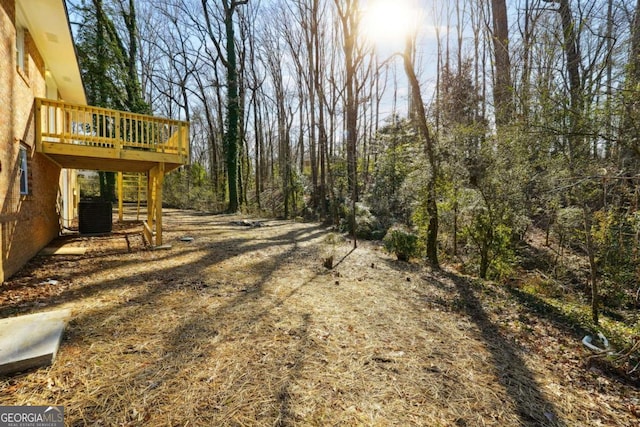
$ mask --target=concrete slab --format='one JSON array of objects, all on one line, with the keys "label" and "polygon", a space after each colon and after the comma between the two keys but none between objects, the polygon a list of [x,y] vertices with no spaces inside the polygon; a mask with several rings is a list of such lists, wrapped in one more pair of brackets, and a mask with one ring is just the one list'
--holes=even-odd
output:
[{"label": "concrete slab", "polygon": [[6,375],[37,367],[47,366],[53,363],[60,344],[65,326],[71,315],[70,310],[58,310],[10,318],[0,319],[0,376]]},{"label": "concrete slab", "polygon": [[45,256],[56,255],[84,255],[88,249],[85,247],[46,247],[41,250],[40,254]]},{"label": "concrete slab", "polygon": [[151,249],[154,250],[168,250],[172,249],[172,245],[170,244],[162,244],[164,245],[152,246]]}]

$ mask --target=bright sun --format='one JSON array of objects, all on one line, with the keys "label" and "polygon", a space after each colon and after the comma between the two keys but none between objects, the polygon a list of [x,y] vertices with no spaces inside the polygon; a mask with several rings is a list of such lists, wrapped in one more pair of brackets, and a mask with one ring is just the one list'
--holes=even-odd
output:
[{"label": "bright sun", "polygon": [[417,10],[411,8],[408,0],[369,0],[363,15],[363,19],[361,25],[364,35],[370,40],[378,45],[391,46],[398,47],[403,45],[407,36],[414,30]]}]

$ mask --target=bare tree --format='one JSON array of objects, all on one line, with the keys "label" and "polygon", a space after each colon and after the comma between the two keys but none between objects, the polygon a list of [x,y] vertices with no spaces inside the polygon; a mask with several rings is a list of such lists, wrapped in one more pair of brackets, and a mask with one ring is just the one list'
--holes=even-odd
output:
[{"label": "bare tree", "polygon": [[334,0],[342,28],[345,76],[345,90],[346,94],[345,101],[347,164],[347,180],[352,199],[352,211],[351,226],[355,249],[357,245],[356,232],[356,214],[355,210],[358,197],[357,172],[357,159],[356,161],[358,131],[357,127],[358,109],[356,73],[363,59],[358,46],[359,17],[358,0]]},{"label": "bare tree", "polygon": [[240,103],[238,91],[238,72],[237,65],[235,27],[234,16],[237,8],[248,3],[248,0],[222,0],[223,12],[223,20],[225,32],[225,47],[224,54],[213,29],[210,9],[207,0],[202,0],[202,4],[204,15],[210,35],[210,39],[213,43],[219,55],[226,70],[226,83],[227,87],[226,102],[226,113],[225,152],[227,170],[229,198],[228,212],[237,212],[239,205],[238,171],[239,137]]},{"label": "bare tree", "polygon": [[623,160],[624,164],[627,168],[636,167],[640,158],[640,116],[640,97],[637,88],[640,83],[640,0],[638,0],[635,11],[631,33],[631,45],[629,53],[629,62],[625,85],[626,87],[624,98],[623,127],[623,133],[625,131]]},{"label": "bare tree", "polygon": [[439,226],[438,221],[437,193],[438,167],[435,152],[435,139],[429,128],[419,81],[416,75],[411,53],[413,49],[411,42],[412,38],[408,37],[404,53],[402,56],[405,70],[410,85],[412,96],[414,100],[415,116],[416,123],[420,134],[425,144],[425,153],[430,167],[429,176],[427,183],[427,211],[429,218],[427,233],[427,258],[433,268],[439,268],[437,248],[438,242],[438,230]]},{"label": "bare tree", "polygon": [[493,24],[493,38],[495,73],[495,80],[493,88],[496,124],[499,129],[510,122],[513,114],[513,89],[511,79],[511,68],[509,50],[509,41],[507,12],[507,8],[505,0],[491,0]]}]

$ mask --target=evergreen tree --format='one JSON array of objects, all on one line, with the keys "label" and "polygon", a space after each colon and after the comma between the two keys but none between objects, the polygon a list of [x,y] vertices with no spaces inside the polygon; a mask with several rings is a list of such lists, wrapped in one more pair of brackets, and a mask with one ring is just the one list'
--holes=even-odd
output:
[{"label": "evergreen tree", "polygon": [[[134,0],[129,0],[127,10],[120,4],[120,14],[123,18],[127,43],[124,43],[110,15],[116,14],[101,0],[92,0],[88,5],[84,0],[79,8],[82,17],[76,45],[81,72],[89,105],[140,113],[150,113],[150,108],[143,98],[136,69],[137,47],[137,29]],[[100,197],[110,201],[116,201],[116,181],[114,172],[99,171]],[[95,123],[98,132],[102,131],[105,127]]]}]

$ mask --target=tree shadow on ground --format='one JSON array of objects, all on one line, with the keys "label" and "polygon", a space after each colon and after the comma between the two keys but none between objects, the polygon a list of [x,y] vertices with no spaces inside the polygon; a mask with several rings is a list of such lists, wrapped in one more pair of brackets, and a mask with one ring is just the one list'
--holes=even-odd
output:
[{"label": "tree shadow on ground", "polygon": [[[596,331],[590,331],[583,326],[579,319],[574,318],[540,298],[536,296],[513,287],[505,287],[511,296],[530,312],[539,317],[543,318],[568,335],[574,337],[575,341],[578,342],[587,335],[592,335]],[[590,363],[595,363],[598,367],[601,374],[612,380],[637,388],[640,388],[640,377],[629,375],[609,363],[604,359],[585,359]]]},{"label": "tree shadow on ground", "polygon": [[[302,325],[286,332],[286,337],[295,337],[289,346],[271,349],[272,355],[264,361],[251,357],[255,349],[238,343],[259,332],[277,334],[278,309],[308,281],[281,296],[268,295],[264,293],[263,287],[277,268],[293,256],[297,245],[293,244],[278,255],[257,281],[243,292],[237,292],[222,301],[215,310],[199,311],[188,310],[180,314],[180,320],[176,327],[163,333],[160,363],[149,365],[130,374],[129,381],[113,386],[115,390],[110,393],[109,398],[125,393],[128,388],[144,385],[153,377],[154,388],[166,387],[184,389],[186,384],[175,386],[187,376],[199,387],[201,383],[215,377],[214,383],[219,384],[220,390],[211,390],[197,396],[191,405],[212,407],[189,416],[197,423],[215,415],[207,414],[212,409],[220,414],[233,413],[229,400],[231,395],[248,393],[247,380],[253,376],[253,367],[271,366],[269,371],[287,374],[278,378],[270,378],[262,392],[267,395],[269,404],[272,417],[278,419],[278,425],[290,425],[293,416],[290,412],[290,388],[303,364],[305,351],[312,343],[307,337],[309,314],[302,314]],[[132,324],[136,318],[154,318],[155,306],[172,290],[160,288],[143,294],[128,303],[142,308],[132,316],[127,312],[127,307],[112,307],[76,320],[85,324],[84,329],[98,328],[114,315],[120,323]],[[219,363],[229,370],[227,379],[220,379],[215,372],[207,380],[208,357],[219,357]],[[233,344],[246,349],[242,354],[228,354],[223,351],[226,345]],[[197,277],[204,268],[192,266],[191,277]],[[89,416],[96,420],[100,420],[99,407]],[[300,317],[300,313],[287,313],[294,317]],[[190,289],[188,293],[194,296],[198,293]],[[251,400],[246,400],[246,404],[252,404]],[[257,377],[255,381],[266,380]]]},{"label": "tree shadow on ground", "polygon": [[[263,288],[282,265],[295,266],[299,258],[311,255],[300,243],[319,238],[324,232],[324,226],[308,226],[264,236],[241,233],[220,246],[204,239],[173,254],[179,256],[198,251],[198,256],[186,265],[173,263],[161,269],[145,269],[144,265],[154,261],[136,257],[119,261],[118,266],[127,265],[134,268],[130,276],[105,279],[89,285],[64,290],[50,306],[54,306],[70,301],[98,297],[112,291],[120,292],[122,296],[108,301],[75,317],[71,323],[62,350],[69,352],[84,348],[105,369],[116,359],[141,359],[130,371],[121,372],[122,378],[105,386],[94,383],[96,389],[81,399],[82,407],[75,409],[72,425],[81,425],[106,419],[100,412],[108,406],[118,408],[121,413],[120,419],[135,423],[140,414],[154,414],[157,409],[140,407],[140,401],[124,401],[118,396],[125,396],[133,390],[139,390],[141,395],[164,399],[159,390],[186,390],[185,376],[193,375],[195,383],[189,387],[204,391],[212,377],[221,382],[221,391],[204,392],[194,397],[195,402],[187,406],[195,412],[187,416],[193,420],[203,420],[232,412],[224,403],[233,393],[246,393],[246,375],[251,375],[251,366],[270,365],[274,374],[269,380],[272,387],[264,391],[270,408],[267,413],[281,425],[290,425],[296,417],[291,411],[291,387],[304,363],[304,354],[314,343],[308,336],[309,314],[293,312],[283,304],[316,277],[302,277],[280,293],[265,293]],[[241,254],[255,254],[268,249],[268,256],[250,260],[258,273],[249,283],[238,283],[211,272],[210,267]],[[288,344],[277,348],[268,341],[261,343],[268,355],[258,353],[242,341],[257,331],[263,331],[266,336],[280,335]],[[219,373],[209,373],[208,358],[215,355],[230,359],[225,369],[230,369],[228,381]],[[159,311],[164,301],[177,293],[188,297],[184,312],[174,309]],[[300,325],[283,332],[278,328],[279,315],[284,313],[299,321]],[[221,350],[228,344],[240,341],[245,354],[226,354]],[[164,316],[178,319],[175,325],[158,325],[158,330],[150,332],[145,324],[161,323]],[[96,369],[90,363],[80,363],[78,370]],[[29,306],[38,305],[39,297],[23,301]],[[96,265],[88,265],[83,274],[103,268]],[[105,349],[107,354],[90,350],[94,345]],[[168,252],[158,256],[169,261],[172,255]],[[266,362],[255,358],[250,355],[265,357]],[[146,348],[145,340],[150,340],[150,347]],[[89,382],[78,387],[91,387]]]},{"label": "tree shadow on ground", "polygon": [[[533,427],[547,426],[552,427],[565,427],[566,423],[559,418],[557,409],[543,394],[533,372],[528,368],[520,354],[521,349],[516,343],[504,336],[498,325],[494,324],[485,310],[478,294],[482,290],[469,279],[443,270],[419,274],[429,290],[418,289],[417,304],[458,314],[469,318],[477,328],[481,340],[491,355],[491,363],[495,369],[495,375],[505,391],[505,395],[510,399],[522,426]],[[402,274],[416,273],[415,265],[388,260],[387,264]]]},{"label": "tree shadow on ground", "polygon": [[308,351],[313,346],[313,342],[310,338],[309,333],[309,329],[311,322],[311,314],[306,313],[302,315],[302,323],[294,332],[298,338],[299,342],[292,359],[287,365],[290,369],[278,393],[278,399],[280,403],[279,413],[274,425],[278,427],[285,427],[290,425],[294,425],[295,416],[291,411],[292,393],[291,388],[297,377],[299,377],[305,362],[305,358]]},{"label": "tree shadow on ground", "polygon": [[515,344],[503,336],[499,328],[490,319],[485,311],[473,285],[468,279],[446,272],[442,272],[442,276],[454,283],[457,291],[461,309],[477,326],[493,358],[493,363],[496,368],[499,380],[514,404],[522,425],[531,427],[548,426],[562,427],[567,424],[560,420],[552,402],[548,401],[541,391],[532,372],[528,369]]},{"label": "tree shadow on ground", "polygon": [[559,329],[570,335],[572,335],[579,339],[590,332],[586,329],[576,320],[567,315],[557,308],[538,297],[512,286],[506,286],[504,289],[522,306],[539,317],[542,317]]},{"label": "tree shadow on ground", "polygon": [[[3,283],[0,289],[2,293],[16,293],[19,297],[8,301],[0,307],[0,318],[11,316],[31,311],[35,307],[46,307],[52,309],[65,303],[86,298],[107,291],[130,285],[131,280],[123,277],[103,280],[88,286],[75,286],[73,282],[80,276],[87,276],[102,271],[106,272],[113,268],[135,267],[165,260],[195,252],[203,251],[202,258],[198,261],[204,268],[247,253],[312,240],[324,233],[325,227],[319,224],[277,234],[266,239],[257,238],[249,230],[241,229],[235,238],[225,239],[224,248],[205,239],[201,242],[164,252],[139,251],[135,253],[128,253],[120,251],[108,251],[104,253],[92,253],[82,256],[35,257],[10,281]],[[78,264],[73,270],[73,277],[63,278],[53,274],[52,279],[60,279],[58,285],[45,287],[41,284],[45,279],[36,272],[46,266],[53,271],[63,271],[68,263]],[[182,271],[186,274],[190,272],[191,267],[187,265],[165,270],[148,271],[135,278],[137,282],[161,280],[171,272],[176,273]],[[198,226],[194,232],[203,232]],[[124,259],[121,255],[129,255]]]}]

